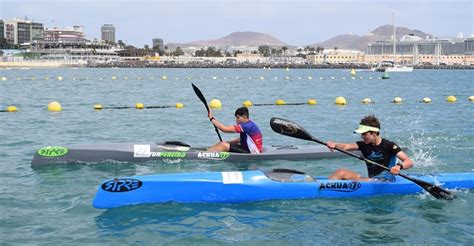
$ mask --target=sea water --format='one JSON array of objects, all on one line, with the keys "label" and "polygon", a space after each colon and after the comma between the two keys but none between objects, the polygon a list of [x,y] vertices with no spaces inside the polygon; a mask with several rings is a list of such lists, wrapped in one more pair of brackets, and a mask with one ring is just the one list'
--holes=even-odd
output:
[{"label": "sea water", "polygon": [[[234,205],[211,204],[178,204],[174,203],[134,206],[108,210],[94,209],[91,204],[98,186],[104,180],[116,177],[157,173],[204,171],[234,171],[257,167],[262,169],[281,168],[297,169],[312,175],[327,175],[339,168],[349,168],[365,175],[365,164],[357,159],[345,158],[325,160],[290,161],[269,161],[250,163],[203,162],[197,161],[148,162],[139,164],[106,162],[94,164],[56,165],[32,168],[30,163],[36,149],[50,145],[179,140],[194,146],[209,146],[218,140],[204,107],[192,90],[191,83],[195,83],[208,99],[221,99],[222,109],[213,111],[215,117],[225,124],[234,124],[234,112],[246,99],[255,103],[274,103],[278,98],[290,103],[304,103],[309,99],[317,99],[317,105],[275,106],[250,107],[250,116],[262,129],[265,144],[315,144],[277,134],[269,128],[269,119],[274,116],[290,119],[302,125],[314,136],[324,141],[356,142],[361,136],[353,133],[363,115],[374,114],[381,120],[382,136],[399,144],[415,162],[415,168],[402,171],[408,173],[474,172],[474,102],[469,102],[468,97],[474,95],[474,70],[416,70],[411,73],[392,73],[389,80],[380,80],[381,73],[358,71],[353,79],[349,70],[219,69],[60,69],[0,70],[0,106],[3,110],[9,105],[18,106],[17,113],[0,113],[0,242],[6,244],[76,244],[111,243],[144,244],[278,244],[304,245],[313,244],[440,244],[471,244],[474,240],[474,196],[472,191],[454,191],[458,198],[453,201],[440,201],[426,194],[403,196],[383,196],[371,198],[291,200],[259,202]],[[57,100],[62,106],[62,112],[47,112],[47,104]],[[136,102],[148,106],[173,106],[169,108],[137,110],[133,108]],[[93,110],[96,103],[105,107],[129,106],[133,109],[113,109]],[[339,96],[345,96],[347,106],[336,106],[333,101]],[[456,95],[457,103],[446,103],[447,95]],[[376,103],[367,105],[360,103],[366,96]],[[391,103],[394,97],[402,97],[402,104]],[[431,104],[420,103],[423,97],[431,97]],[[221,134],[229,141],[236,134]],[[185,108],[174,108],[175,103],[183,103]]]}]

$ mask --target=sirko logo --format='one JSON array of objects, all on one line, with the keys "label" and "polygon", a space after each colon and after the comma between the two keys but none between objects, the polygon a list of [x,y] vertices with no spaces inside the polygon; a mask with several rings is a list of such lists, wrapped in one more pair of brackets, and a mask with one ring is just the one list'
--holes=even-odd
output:
[{"label": "sirko logo", "polygon": [[320,186],[319,190],[328,190],[342,192],[352,192],[357,190],[361,187],[361,183],[353,181],[351,182],[333,182],[321,183]]},{"label": "sirko logo", "polygon": [[143,182],[139,180],[135,179],[116,179],[105,182],[101,187],[104,191],[111,192],[126,192],[134,190],[140,188],[143,184]]},{"label": "sirko logo", "polygon": [[227,159],[230,155],[230,153],[228,152],[198,152],[198,153],[197,157],[203,159],[215,159],[222,160]]},{"label": "sirko logo", "polygon": [[62,156],[68,153],[68,149],[64,147],[56,146],[48,146],[43,148],[42,148],[37,151],[38,154],[45,157],[57,157]]}]

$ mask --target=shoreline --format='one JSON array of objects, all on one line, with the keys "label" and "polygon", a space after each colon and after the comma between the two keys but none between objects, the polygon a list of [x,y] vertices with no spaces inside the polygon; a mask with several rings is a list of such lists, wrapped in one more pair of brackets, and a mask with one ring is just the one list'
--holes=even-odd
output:
[{"label": "shoreline", "polygon": [[[162,63],[138,62],[116,63],[111,63],[91,64],[87,65],[75,63],[54,62],[48,61],[30,61],[26,62],[0,62],[0,70],[7,70],[13,68],[69,68],[73,67],[78,68],[205,68],[218,68],[241,69],[287,69],[285,68],[294,69],[368,69],[371,67],[366,64],[355,64],[351,63],[343,64],[303,64],[281,63],[277,64],[271,63],[195,63],[180,64],[176,63],[170,63],[166,64]],[[434,65],[418,65],[413,67],[416,69],[458,69],[467,70],[474,69],[474,65],[444,65],[440,66]]]}]

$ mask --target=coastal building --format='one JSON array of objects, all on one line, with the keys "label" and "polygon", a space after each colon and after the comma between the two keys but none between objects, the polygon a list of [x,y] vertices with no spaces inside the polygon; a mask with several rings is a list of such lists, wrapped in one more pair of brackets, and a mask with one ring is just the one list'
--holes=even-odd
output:
[{"label": "coastal building", "polygon": [[115,46],[99,41],[89,41],[85,40],[77,41],[70,41],[66,40],[56,41],[44,40],[46,41],[38,41],[22,45],[22,48],[27,49],[31,53],[37,54],[37,60],[44,61],[55,61],[67,64],[73,64],[84,65],[87,63],[101,63],[114,62],[119,59],[118,52],[119,51]]},{"label": "coastal building", "polygon": [[110,43],[115,43],[115,33],[116,29],[115,29],[114,25],[110,24],[104,24],[101,28],[102,40]]},{"label": "coastal building", "polygon": [[4,38],[4,21],[2,20],[0,20],[0,39],[3,38]]},{"label": "coastal building", "polygon": [[58,28],[56,27],[52,29],[48,29],[44,30],[44,40],[50,42],[57,42],[61,41],[61,42],[65,41],[70,42],[81,42],[85,40],[85,35],[83,30],[83,26],[72,26],[74,27]]},{"label": "coastal building", "polygon": [[4,20],[3,30],[4,29],[3,33],[7,43],[13,45],[17,45],[43,39],[43,24],[31,21],[24,19],[18,19],[17,18],[10,20]]},{"label": "coastal building", "polygon": [[466,59],[466,56],[469,52],[470,43],[469,39],[460,38],[446,39],[438,39],[430,38],[424,39],[411,35],[406,35],[396,42],[396,54],[394,59],[393,54],[393,41],[379,41],[368,45],[365,57],[365,62],[372,64],[379,63],[385,61],[393,61],[399,64],[418,65],[447,65],[470,64]]},{"label": "coastal building", "polygon": [[307,55],[306,58],[309,62],[316,64],[329,63],[333,64],[337,64],[342,63],[342,64],[353,63],[358,63],[363,61],[364,53],[360,51],[354,50],[331,49],[328,49],[314,55]]},{"label": "coastal building", "polygon": [[152,44],[153,44],[152,48],[154,49],[156,48],[160,50],[160,51],[164,51],[164,44],[163,39],[157,38],[156,38],[152,40]]},{"label": "coastal building", "polygon": [[44,27],[43,23],[31,22],[31,41],[40,41],[44,40]]}]

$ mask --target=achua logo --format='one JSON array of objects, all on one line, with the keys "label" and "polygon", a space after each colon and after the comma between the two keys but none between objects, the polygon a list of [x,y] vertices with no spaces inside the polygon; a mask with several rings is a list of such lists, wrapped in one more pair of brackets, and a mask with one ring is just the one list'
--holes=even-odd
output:
[{"label": "achua logo", "polygon": [[139,180],[135,179],[116,179],[105,182],[101,187],[104,191],[111,192],[126,192],[134,190],[140,188],[143,184],[143,182]]},{"label": "achua logo", "polygon": [[200,158],[205,159],[209,159],[222,160],[227,159],[230,155],[230,153],[228,152],[198,152],[198,153],[197,157]]},{"label": "achua logo", "polygon": [[68,153],[68,149],[66,147],[56,146],[48,146],[43,148],[42,148],[37,151],[38,154],[45,157],[57,157],[65,155]]},{"label": "achua logo", "polygon": [[361,187],[361,183],[353,181],[351,182],[333,182],[321,183],[319,189],[322,190],[328,190],[342,192],[353,192],[357,190]]}]

